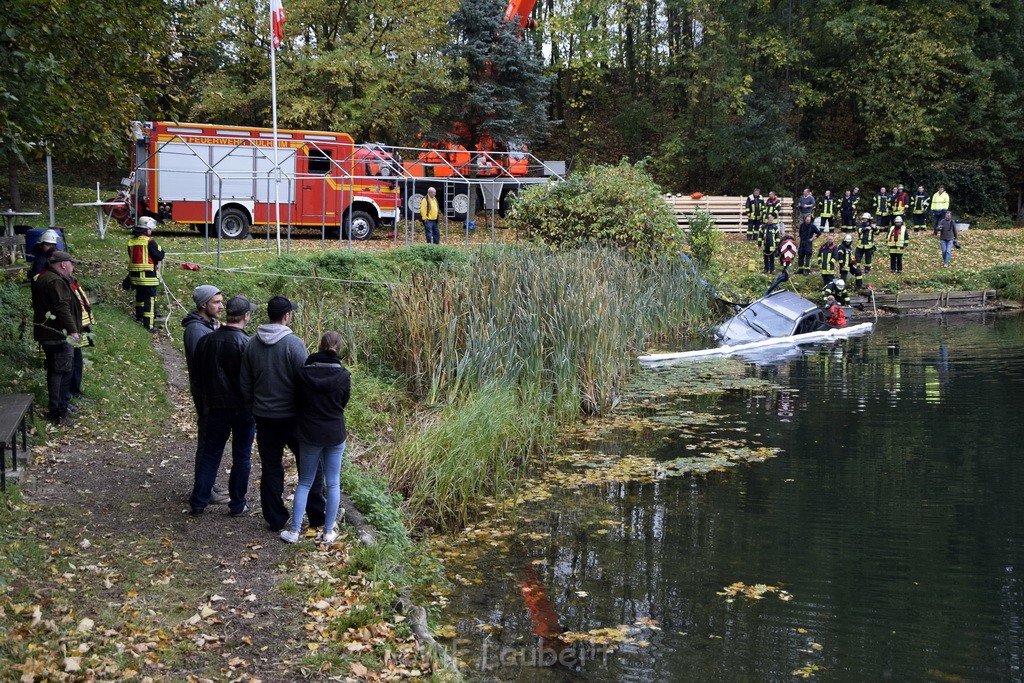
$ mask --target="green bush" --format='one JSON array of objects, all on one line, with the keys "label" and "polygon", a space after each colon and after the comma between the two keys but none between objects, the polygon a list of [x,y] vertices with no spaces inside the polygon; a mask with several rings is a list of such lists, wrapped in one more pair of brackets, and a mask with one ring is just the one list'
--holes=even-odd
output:
[{"label": "green bush", "polygon": [[993,289],[997,290],[1001,297],[1024,303],[1024,264],[1001,264],[982,271],[982,275]]},{"label": "green bush", "polygon": [[624,161],[616,166],[593,166],[581,173],[573,173],[563,182],[536,185],[525,189],[507,215],[507,224],[530,239],[552,245],[574,247],[593,243],[625,250],[635,255],[646,257],[678,250],[680,243],[680,232],[674,217],[659,188],[641,165],[632,165]]},{"label": "green bush", "polygon": [[722,238],[722,234],[716,227],[714,215],[710,212],[697,208],[689,221],[689,229],[687,233],[687,242],[692,256],[701,267],[706,267],[720,247]]}]

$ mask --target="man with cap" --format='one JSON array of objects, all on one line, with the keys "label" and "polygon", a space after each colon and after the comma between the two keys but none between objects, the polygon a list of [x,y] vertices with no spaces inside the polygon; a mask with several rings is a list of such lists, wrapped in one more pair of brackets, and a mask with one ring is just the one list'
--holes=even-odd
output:
[{"label": "man with cap", "polygon": [[[197,444],[195,466],[198,470],[204,442],[206,420],[201,397],[199,370],[195,367],[195,353],[199,340],[219,328],[219,318],[224,309],[224,301],[221,291],[213,285],[200,285],[194,289],[192,297],[196,307],[194,311],[188,313],[181,322],[183,329],[183,339],[185,356],[189,377],[189,385],[197,416]],[[222,486],[215,483],[210,502],[216,504],[225,504],[229,502],[228,492]]]},{"label": "man with cap", "polygon": [[235,296],[228,300],[226,307],[226,322],[216,330],[200,338],[196,346],[194,364],[199,379],[200,401],[206,417],[203,450],[195,475],[194,487],[189,501],[192,516],[202,515],[210,501],[213,486],[228,438],[232,440],[232,464],[228,486],[230,516],[237,517],[249,511],[246,497],[251,466],[251,454],[255,423],[251,414],[244,404],[240,383],[242,357],[250,338],[243,331],[256,307],[245,296]]},{"label": "man with cap", "polygon": [[157,272],[159,262],[163,260],[165,254],[151,236],[158,225],[153,217],[143,216],[132,229],[132,235],[127,244],[129,258],[127,283],[135,292],[136,297],[135,308],[135,316],[150,332],[157,332],[155,324],[155,313],[157,290],[159,283]]},{"label": "man with cap", "polygon": [[65,423],[70,403],[74,353],[73,344],[81,340],[82,310],[71,286],[75,261],[68,252],[57,250],[51,254],[48,266],[32,284],[32,299],[34,315],[33,337],[42,346],[45,356],[49,409],[48,418],[60,424]]},{"label": "man with cap", "polygon": [[[283,500],[284,484],[284,447],[289,446],[298,466],[299,444],[294,432],[298,417],[294,395],[296,377],[308,357],[306,345],[290,328],[296,305],[284,296],[275,296],[268,301],[267,310],[269,323],[258,327],[254,339],[245,350],[241,371],[241,386],[245,404],[255,417],[257,427],[256,436],[261,466],[260,490],[262,513],[270,529],[276,532],[286,528],[290,514]],[[318,527],[324,524],[326,502],[324,497],[322,472],[318,469],[310,493],[307,508],[311,527]]]}]

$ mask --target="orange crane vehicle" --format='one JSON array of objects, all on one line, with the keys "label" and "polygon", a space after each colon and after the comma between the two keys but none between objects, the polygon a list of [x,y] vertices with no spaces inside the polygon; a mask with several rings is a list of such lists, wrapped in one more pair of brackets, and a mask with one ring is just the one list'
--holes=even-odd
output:
[{"label": "orange crane vehicle", "polygon": [[[540,161],[530,154],[526,145],[514,143],[501,147],[485,134],[475,149],[468,149],[469,134],[460,124],[456,124],[448,141],[424,144],[417,148],[404,148],[366,143],[356,153],[356,158],[367,165],[358,167],[368,176],[396,176],[407,218],[417,217],[421,201],[431,186],[435,189],[449,219],[467,221],[471,195],[475,193],[476,207],[504,214],[511,200],[525,185],[547,182],[565,175],[566,167],[564,161]],[[503,15],[506,21],[513,21],[523,30],[536,28],[536,21],[530,16],[538,0],[510,0]]]}]

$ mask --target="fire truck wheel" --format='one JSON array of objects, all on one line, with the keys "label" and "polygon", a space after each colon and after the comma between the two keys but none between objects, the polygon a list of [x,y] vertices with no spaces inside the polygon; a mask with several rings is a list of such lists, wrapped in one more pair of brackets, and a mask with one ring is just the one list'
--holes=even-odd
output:
[{"label": "fire truck wheel", "polygon": [[465,221],[469,210],[469,195],[465,193],[459,193],[452,196],[450,207],[455,221]]},{"label": "fire truck wheel", "polygon": [[220,233],[222,238],[229,239],[243,239],[248,236],[250,227],[248,217],[242,209],[232,207],[221,210],[220,219]]},{"label": "fire truck wheel", "polygon": [[[363,211],[353,211],[351,215],[351,239],[358,240],[368,240],[375,226],[374,219],[367,213]],[[346,217],[344,224],[344,228],[347,232],[349,228],[349,222]]]}]

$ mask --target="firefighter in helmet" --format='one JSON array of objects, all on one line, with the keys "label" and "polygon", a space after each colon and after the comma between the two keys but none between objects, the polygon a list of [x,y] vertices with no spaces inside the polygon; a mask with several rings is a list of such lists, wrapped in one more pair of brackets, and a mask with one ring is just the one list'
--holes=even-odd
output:
[{"label": "firefighter in helmet", "polygon": [[875,232],[874,219],[870,213],[864,212],[861,217],[861,221],[857,226],[858,241],[856,246],[855,257],[857,261],[863,264],[863,270],[865,274],[870,273],[871,269],[871,265],[875,249],[874,230]]},{"label": "firefighter in helmet", "polygon": [[890,259],[890,269],[892,273],[902,273],[903,267],[903,255],[907,245],[908,239],[908,232],[904,225],[904,219],[900,216],[896,216],[893,224],[889,229],[887,235],[887,245],[889,249]]},{"label": "firefighter in helmet", "polygon": [[842,306],[850,306],[850,297],[849,290],[846,288],[844,279],[837,278],[826,284],[823,289],[822,294],[823,299],[827,301],[829,297],[834,297],[837,302]]},{"label": "firefighter in helmet", "polygon": [[151,235],[158,225],[152,217],[142,216],[132,229],[132,235],[128,242],[129,261],[126,282],[127,288],[135,289],[135,317],[151,332],[157,332],[155,324],[157,288],[159,284],[157,270],[165,255]]},{"label": "firefighter in helmet", "polygon": [[30,269],[28,273],[28,278],[30,283],[35,281],[43,269],[47,267],[49,256],[58,249],[59,236],[55,230],[51,229],[47,229],[39,236],[38,240],[32,249],[33,261]]}]

